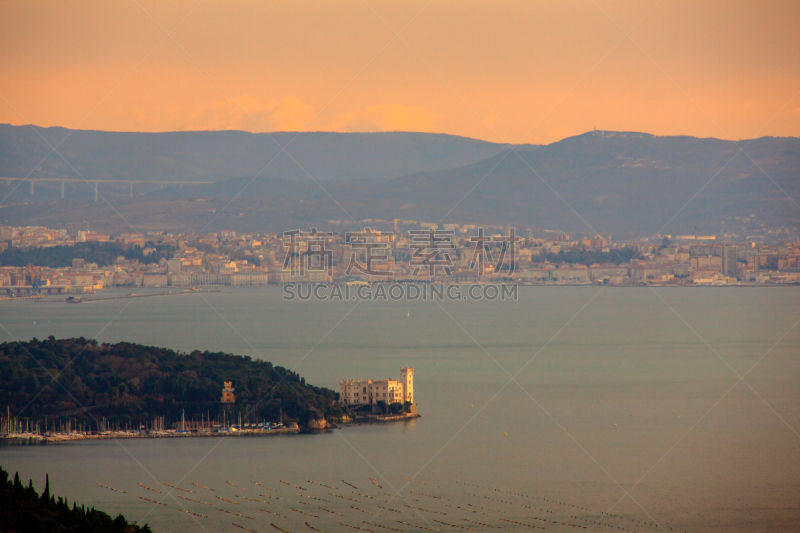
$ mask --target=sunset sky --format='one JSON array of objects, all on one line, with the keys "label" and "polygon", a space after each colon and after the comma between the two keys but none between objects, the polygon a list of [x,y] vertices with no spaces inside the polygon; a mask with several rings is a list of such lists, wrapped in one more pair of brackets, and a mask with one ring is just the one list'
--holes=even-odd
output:
[{"label": "sunset sky", "polygon": [[421,131],[447,133],[511,143],[549,143],[593,128],[736,139],[758,136],[800,136],[800,2],[730,2],[597,0],[581,2],[434,0],[392,2],[368,0],[246,2],[241,0],[161,1],[41,2],[26,0],[0,2],[0,123],[125,131],[240,129],[251,131]]}]

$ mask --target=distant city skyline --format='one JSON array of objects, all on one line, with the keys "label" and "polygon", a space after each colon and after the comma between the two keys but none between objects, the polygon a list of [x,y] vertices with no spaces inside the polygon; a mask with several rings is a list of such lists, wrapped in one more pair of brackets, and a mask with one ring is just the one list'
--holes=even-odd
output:
[{"label": "distant city skyline", "polygon": [[171,131],[239,129],[249,131],[416,131],[445,133],[499,142],[545,144],[594,129],[737,139],[764,136],[800,136],[800,56],[795,35],[800,19],[800,4],[783,2],[751,3],[630,2],[608,1],[551,4],[510,1],[492,3],[407,1],[397,5],[365,2],[216,3],[192,1],[163,4],[150,2],[124,4],[88,3],[7,2],[0,6],[3,78],[0,82],[0,122],[114,131]]}]

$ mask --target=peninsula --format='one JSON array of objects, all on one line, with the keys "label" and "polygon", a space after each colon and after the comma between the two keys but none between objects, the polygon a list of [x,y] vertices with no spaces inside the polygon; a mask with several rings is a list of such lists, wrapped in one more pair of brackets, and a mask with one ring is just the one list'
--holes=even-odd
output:
[{"label": "peninsula", "polygon": [[[13,436],[82,436],[99,438],[110,433],[136,435],[166,436],[168,430],[185,431],[223,429],[285,433],[305,427],[319,427],[322,420],[339,421],[347,414],[338,401],[338,394],[332,390],[307,384],[304,378],[291,370],[249,357],[209,351],[187,353],[130,343],[103,344],[83,338],[57,339],[51,336],[47,339],[0,344],[0,370],[5,377],[0,383],[0,404],[3,408],[2,435],[7,438]],[[226,381],[236,392],[225,399],[221,393]]]},{"label": "peninsula", "polygon": [[0,383],[0,406],[6,407],[0,418],[0,439],[14,441],[63,442],[98,439],[281,435],[337,427],[340,423],[361,422],[387,422],[419,417],[410,392],[413,369],[403,369],[403,378],[408,392],[389,401],[377,397],[366,404],[349,401],[333,390],[308,384],[298,373],[268,362],[220,352],[196,351],[188,353],[130,343],[103,344],[83,338],[57,339],[51,336],[47,339],[0,344],[0,370],[5,378]]}]

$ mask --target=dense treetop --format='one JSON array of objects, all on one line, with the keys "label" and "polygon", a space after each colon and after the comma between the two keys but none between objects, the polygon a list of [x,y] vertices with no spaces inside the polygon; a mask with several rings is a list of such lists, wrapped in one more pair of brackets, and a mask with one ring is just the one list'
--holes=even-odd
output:
[{"label": "dense treetop", "polygon": [[632,259],[640,257],[639,252],[633,248],[627,246],[620,249],[616,249],[609,252],[604,252],[595,250],[583,249],[570,250],[566,252],[562,250],[557,253],[549,252],[534,256],[534,260],[542,262],[546,260],[551,263],[555,263],[582,264],[588,266],[597,263],[601,264],[606,263],[612,263],[618,265],[627,263]]},{"label": "dense treetop", "polygon": [[0,254],[0,266],[25,266],[32,263],[37,266],[56,268],[71,266],[73,259],[84,259],[86,263],[95,263],[100,267],[110,265],[117,257],[121,256],[128,260],[138,259],[143,264],[157,263],[163,258],[170,258],[175,248],[168,246],[156,246],[151,243],[148,245],[157,249],[157,253],[145,256],[141,247],[113,242],[80,242],[72,246],[63,246],[43,247],[27,249],[17,248],[9,248]]},{"label": "dense treetop", "polygon": [[[83,338],[57,339],[51,336],[47,340],[0,343],[0,407],[10,406],[10,414],[34,419],[68,417],[94,425],[100,417],[136,425],[164,416],[167,422],[210,414],[212,418],[226,408],[229,421],[232,415],[250,413],[249,420],[264,419],[275,421],[278,413],[302,423],[310,417],[316,418],[341,412],[333,403],[337,396],[334,391],[309,385],[296,373],[271,363],[219,352],[195,351],[188,353],[130,343],[103,344]],[[234,382],[236,406],[224,406],[219,402],[224,381]]]},{"label": "dense treetop", "polygon": [[38,494],[30,481],[27,487],[22,484],[18,474],[10,481],[8,472],[0,468],[0,531],[7,533],[38,533],[43,532],[56,533],[77,531],[83,533],[150,533],[150,528],[146,525],[142,527],[129,524],[121,514],[114,520],[109,515],[93,508],[88,510],[73,503],[71,508],[65,498],[51,496],[49,490],[49,476],[42,496]]}]

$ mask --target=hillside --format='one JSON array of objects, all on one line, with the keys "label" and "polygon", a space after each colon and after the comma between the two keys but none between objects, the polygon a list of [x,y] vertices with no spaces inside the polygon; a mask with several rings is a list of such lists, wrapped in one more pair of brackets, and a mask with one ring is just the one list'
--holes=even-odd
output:
[{"label": "hillside", "polygon": [[[245,356],[197,351],[186,354],[171,350],[128,343],[102,344],[82,338],[57,340],[51,336],[48,340],[0,344],[0,405],[7,406],[12,414],[19,413],[18,418],[53,422],[70,420],[73,426],[83,423],[94,430],[102,417],[111,423],[132,427],[150,423],[157,417],[165,417],[167,424],[178,420],[210,415],[214,419],[226,411],[227,418],[248,415],[251,421],[277,421],[281,411],[286,418],[304,423],[309,418],[340,413],[333,403],[338,393],[304,383],[305,379],[290,370]],[[232,381],[236,392],[236,405],[224,406],[220,402],[223,381]],[[57,383],[50,383],[54,375],[59,375]]]},{"label": "hillside", "polygon": [[[103,202],[74,200],[6,206],[0,213],[0,222],[17,225],[34,224],[61,227],[90,220],[95,229],[107,231],[130,231],[129,224],[138,229],[189,232],[230,229],[242,232],[261,231],[278,232],[297,227],[327,227],[325,222],[371,219],[404,219],[481,224],[491,224],[603,234],[684,234],[697,232],[735,238],[759,238],[779,229],[794,236],[800,226],[800,138],[764,138],[738,142],[688,137],[660,137],[642,133],[594,131],[542,147],[503,148],[481,160],[447,169],[419,172],[402,176],[322,182],[295,180],[279,174],[233,178],[208,185],[170,187],[133,198],[113,198],[113,209]],[[357,157],[352,162],[354,169],[365,163]]]},{"label": "hillside", "polygon": [[391,178],[417,172],[425,172],[457,167],[484,159],[501,151],[508,146],[458,136],[409,132],[364,133],[282,132],[256,134],[240,131],[199,131],[155,133],[113,132],[0,125],[0,176],[24,177],[41,162],[33,177],[62,177],[79,178],[59,156],[54,154],[40,162],[50,151],[50,142],[85,179],[211,181],[254,176],[263,171],[264,175],[296,180],[309,180],[307,172],[315,179],[323,181],[353,179]]}]

